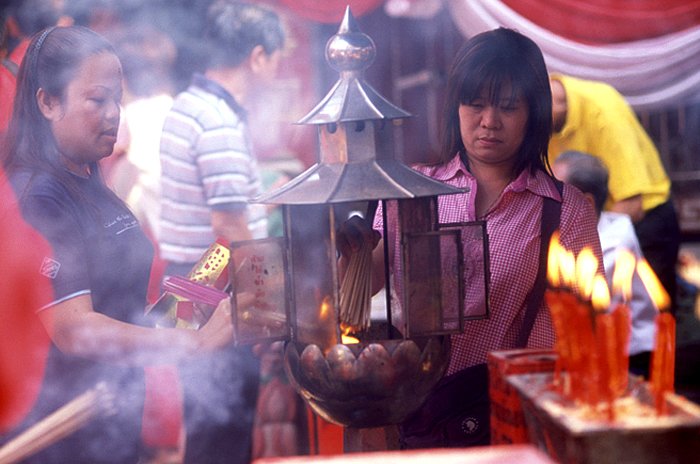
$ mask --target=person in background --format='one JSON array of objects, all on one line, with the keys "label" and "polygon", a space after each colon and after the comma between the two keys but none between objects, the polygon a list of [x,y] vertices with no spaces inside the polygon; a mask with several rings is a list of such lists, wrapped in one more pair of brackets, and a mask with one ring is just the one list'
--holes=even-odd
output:
[{"label": "person in background", "polygon": [[[552,165],[553,172],[557,178],[580,189],[595,208],[599,216],[598,228],[603,254],[605,270],[609,285],[612,290],[612,278],[615,267],[615,260],[620,250],[626,250],[634,254],[637,261],[644,258],[630,217],[625,214],[602,210],[608,197],[608,171],[605,165],[597,158],[585,153],[574,151],[567,151],[558,156]],[[636,270],[632,279],[631,293],[628,303],[631,311],[631,333],[628,352],[631,372],[648,378],[650,357],[654,346],[656,309]],[[613,305],[622,302],[622,295],[613,293]]]},{"label": "person in background", "polygon": [[[269,83],[275,76],[286,36],[277,13],[256,4],[216,0],[208,10],[205,25],[206,54],[208,63],[203,74],[195,74],[189,87],[177,95],[164,124],[160,147],[161,167],[161,198],[160,244],[161,256],[166,262],[165,275],[187,275],[211,244],[218,240],[228,243],[266,236],[267,222],[264,205],[249,204],[248,200],[262,192],[260,176],[256,159],[252,152],[245,111],[246,100],[261,86]],[[259,361],[247,346],[215,354],[207,360],[180,366],[185,395],[186,462],[207,462],[248,463],[251,458],[252,429],[259,382]]]},{"label": "person in background", "polygon": [[0,298],[3,302],[0,329],[0,411],[0,436],[9,432],[21,422],[34,404],[41,386],[50,340],[38,317],[32,310],[50,303],[54,298],[49,278],[36,272],[41,267],[45,257],[52,254],[50,247],[40,234],[23,220],[13,191],[2,169],[0,169],[0,254]]},{"label": "person in background", "polygon": [[35,33],[47,27],[58,25],[70,25],[72,19],[62,14],[63,0],[10,0],[0,7],[0,67],[0,141],[7,128],[11,116],[14,98],[17,72],[31,37]]},{"label": "person in background", "polygon": [[0,12],[0,102],[3,102],[0,106],[0,142],[7,128],[11,116],[15,90],[16,76],[18,69],[18,65],[10,60],[8,56],[8,39],[6,15],[7,17],[6,7],[1,7]]},{"label": "person in background", "polygon": [[[122,70],[114,48],[101,36],[84,27],[50,27],[33,36],[19,70],[15,103],[1,162],[11,182],[24,219],[41,234],[53,249],[35,272],[51,280],[54,296],[48,303],[26,309],[37,313],[53,342],[48,356],[43,384],[34,408],[17,430],[27,428],[102,381],[115,393],[114,416],[92,419],[89,424],[32,457],[27,462],[56,463],[137,462],[141,456],[141,431],[144,366],[176,362],[184,358],[203,356],[231,344],[233,336],[229,299],[222,300],[207,323],[198,330],[148,328],[143,317],[153,249],[132,213],[104,183],[97,162],[111,153],[116,140],[122,94]],[[29,235],[23,247],[34,246]]]},{"label": "person in background", "polygon": [[554,73],[550,76],[553,101],[553,132],[549,147],[550,163],[562,153],[569,150],[580,151],[599,158],[609,170],[609,196],[604,210],[630,215],[643,253],[671,298],[673,311],[676,299],[676,269],[681,237],[679,223],[671,197],[670,189],[671,185],[656,147],[629,105],[618,91],[606,83],[579,79]]},{"label": "person in background", "polygon": [[32,36],[45,28],[57,25],[66,26],[72,23],[71,18],[63,14],[64,0],[10,0],[6,7],[7,15],[8,45],[9,54],[8,58],[18,66],[20,65]]},{"label": "person in background", "polygon": [[131,25],[114,43],[124,70],[125,94],[119,138],[115,151],[123,150],[125,154],[110,170],[110,179],[114,190],[129,206],[156,243],[159,236],[160,196],[160,138],[165,119],[172,105],[174,92],[172,80],[172,68],[176,53],[174,45],[167,34],[148,24],[138,23]]},{"label": "person in background", "polygon": [[[449,71],[443,116],[442,147],[438,162],[415,167],[423,174],[456,187],[469,189],[466,193],[438,197],[439,223],[454,223],[485,220],[489,242],[491,314],[487,319],[466,321],[464,332],[451,337],[450,361],[445,376],[433,390],[423,406],[400,425],[401,445],[406,448],[447,447],[485,445],[490,441],[488,387],[486,362],[489,351],[517,348],[552,348],[556,339],[551,319],[542,297],[545,281],[537,282],[538,270],[547,263],[541,247],[542,221],[558,221],[561,244],[575,254],[588,246],[599,260],[599,273],[603,272],[595,211],[578,189],[556,183],[548,164],[547,146],[551,132],[551,96],[543,54],[532,40],[513,30],[500,28],[472,36],[458,52]],[[340,247],[344,255],[357,245],[357,239],[368,240],[370,236],[357,219],[350,219],[341,231]],[[389,245],[392,272],[397,272],[400,247],[397,231],[387,231],[398,239]],[[561,205],[559,217],[544,219],[544,203]],[[374,269],[383,269],[383,249],[376,246]],[[535,309],[533,326],[525,327],[527,307]],[[382,231],[382,210],[375,215],[374,231]],[[478,416],[478,425],[468,420]],[[527,304],[533,294],[534,305]],[[381,279],[383,272],[374,272]]]}]

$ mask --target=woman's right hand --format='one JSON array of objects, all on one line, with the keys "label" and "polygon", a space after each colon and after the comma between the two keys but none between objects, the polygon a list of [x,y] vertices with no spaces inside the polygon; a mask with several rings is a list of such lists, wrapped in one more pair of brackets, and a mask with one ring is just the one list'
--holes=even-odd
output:
[{"label": "woman's right hand", "polygon": [[340,226],[337,233],[336,242],[337,249],[343,256],[347,258],[354,252],[362,248],[363,244],[370,243],[373,250],[377,245],[381,237],[380,233],[372,228],[369,222],[359,216],[352,216]]},{"label": "woman's right hand", "polygon": [[233,342],[234,336],[232,319],[231,314],[231,303],[230,298],[224,298],[219,303],[209,319],[196,333],[199,339],[199,348],[206,350],[214,350],[228,345]]}]

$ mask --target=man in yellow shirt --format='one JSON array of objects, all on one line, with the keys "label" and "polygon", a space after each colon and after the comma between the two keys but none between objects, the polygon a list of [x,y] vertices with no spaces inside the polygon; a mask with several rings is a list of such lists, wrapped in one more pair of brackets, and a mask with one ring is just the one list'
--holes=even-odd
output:
[{"label": "man in yellow shirt", "polygon": [[553,134],[549,147],[550,163],[565,151],[574,150],[588,153],[600,159],[609,170],[609,196],[605,206],[608,211],[628,214],[632,220],[644,254],[674,302],[676,294],[676,275],[675,271],[680,241],[680,229],[670,194],[671,185],[655,145],[622,95],[610,85],[602,82],[584,80],[564,75],[552,74],[550,78],[553,101]]}]

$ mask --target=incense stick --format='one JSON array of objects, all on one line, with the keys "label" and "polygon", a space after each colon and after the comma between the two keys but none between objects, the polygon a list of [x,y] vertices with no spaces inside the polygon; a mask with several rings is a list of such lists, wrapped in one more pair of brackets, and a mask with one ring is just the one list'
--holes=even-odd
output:
[{"label": "incense stick", "polygon": [[351,328],[355,332],[367,329],[370,325],[371,311],[371,278],[372,256],[372,247],[370,243],[365,243],[350,256],[347,270],[340,288],[340,321]]},{"label": "incense stick", "polygon": [[9,464],[19,461],[40,451],[76,431],[98,416],[108,416],[115,413],[114,401],[114,394],[110,391],[105,383],[100,383],[60,408],[0,448],[0,464]]}]

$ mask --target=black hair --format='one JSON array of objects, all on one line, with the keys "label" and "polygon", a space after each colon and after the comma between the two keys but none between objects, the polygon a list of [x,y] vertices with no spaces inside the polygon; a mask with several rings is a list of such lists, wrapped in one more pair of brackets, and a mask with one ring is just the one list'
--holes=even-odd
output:
[{"label": "black hair", "polygon": [[28,37],[48,27],[55,26],[61,16],[61,10],[58,8],[53,0],[11,0],[7,7],[7,14],[15,19],[22,33]]},{"label": "black hair", "polygon": [[[464,154],[465,150],[460,131],[459,106],[478,98],[485,90],[492,104],[504,97],[513,99],[519,96],[525,100],[528,108],[528,121],[525,136],[519,151],[513,174],[517,175],[525,169],[535,170],[540,169],[551,175],[548,157],[548,147],[552,124],[552,99],[548,75],[543,56],[535,42],[512,29],[500,28],[475,35],[466,42],[457,53],[449,73],[443,117],[443,129],[440,162],[447,162],[458,153]],[[502,89],[509,86],[513,93],[509,96],[501,95]]]},{"label": "black hair", "polygon": [[[2,148],[2,165],[8,173],[23,169],[35,173],[46,172],[57,178],[77,201],[86,201],[90,204],[90,199],[81,198],[74,175],[67,170],[61,156],[49,122],[40,110],[37,100],[37,90],[42,89],[49,95],[63,100],[68,86],[85,60],[100,53],[109,53],[117,55],[111,43],[90,29],[80,26],[46,28],[33,36],[19,70],[17,77],[17,87],[12,116]],[[103,183],[97,163],[90,163],[91,181]]]},{"label": "black hair", "polygon": [[555,159],[554,164],[565,164],[567,167],[566,178],[561,180],[574,186],[583,192],[591,194],[594,198],[595,207],[598,214],[603,210],[609,192],[608,188],[609,176],[608,169],[600,159],[583,152],[570,150],[562,153]]},{"label": "black hair", "polygon": [[205,39],[207,44],[209,57],[208,68],[217,68],[236,67],[242,63],[256,46],[261,45],[268,55],[284,46],[285,35],[279,16],[273,11],[256,4],[224,0],[220,0],[213,3],[208,10],[205,29]]}]

